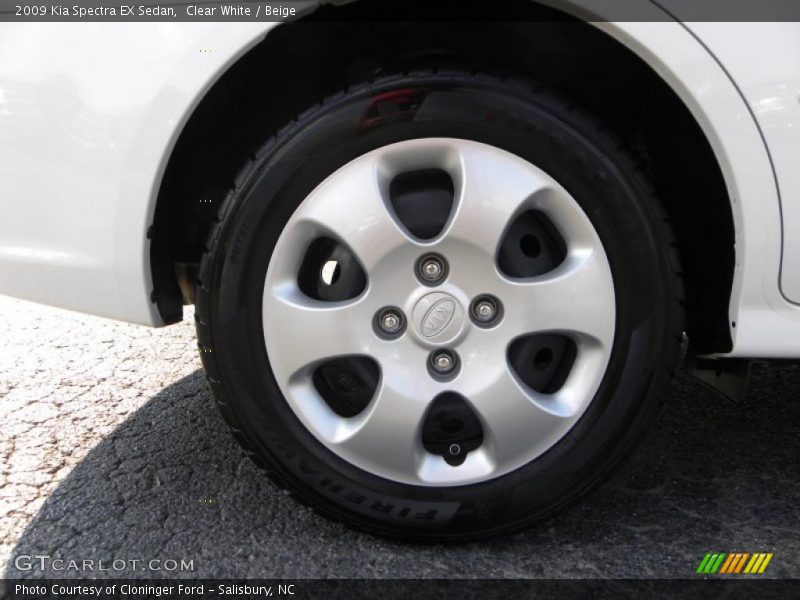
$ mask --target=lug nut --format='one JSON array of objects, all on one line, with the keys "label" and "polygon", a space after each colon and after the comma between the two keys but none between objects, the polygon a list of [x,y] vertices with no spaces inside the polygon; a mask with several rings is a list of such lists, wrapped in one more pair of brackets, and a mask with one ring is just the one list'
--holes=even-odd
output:
[{"label": "lug nut", "polygon": [[434,365],[437,371],[444,373],[449,372],[453,367],[453,358],[446,354],[439,354],[435,359]]},{"label": "lug nut", "polygon": [[421,258],[417,264],[418,275],[423,282],[427,284],[437,283],[446,276],[447,268],[445,260],[441,256],[435,255],[426,255]]},{"label": "lug nut", "polygon": [[455,374],[458,364],[458,359],[455,353],[449,350],[439,350],[431,354],[430,359],[430,370],[432,375],[436,378]]},{"label": "lug nut", "polygon": [[425,277],[430,280],[434,280],[438,279],[441,275],[442,271],[442,265],[436,260],[430,259],[425,261],[422,268]]},{"label": "lug nut", "polygon": [[405,326],[405,317],[399,309],[392,307],[388,307],[379,311],[376,317],[375,324],[380,333],[386,336],[393,337],[397,337],[403,330]]},{"label": "lug nut", "polygon": [[470,312],[474,323],[480,327],[487,327],[492,325],[498,321],[502,316],[502,308],[500,302],[495,297],[488,295],[483,295],[475,298],[471,306]]},{"label": "lug nut", "polygon": [[476,305],[475,312],[477,318],[482,321],[489,321],[495,316],[496,312],[496,307],[490,302],[485,300],[480,302]]},{"label": "lug nut", "polygon": [[399,330],[401,321],[399,317],[392,313],[388,313],[383,316],[381,323],[381,326],[384,331],[388,333],[393,333]]}]

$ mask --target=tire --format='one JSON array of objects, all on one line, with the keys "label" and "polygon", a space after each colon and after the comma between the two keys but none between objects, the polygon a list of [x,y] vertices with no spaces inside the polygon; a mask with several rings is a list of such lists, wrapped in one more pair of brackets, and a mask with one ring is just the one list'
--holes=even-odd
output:
[{"label": "tire", "polygon": [[[241,171],[218,216],[200,267],[196,313],[199,348],[213,396],[244,451],[278,484],[327,517],[376,534],[419,540],[467,540],[516,531],[555,512],[605,479],[632,450],[652,420],[677,361],[683,332],[682,287],[673,235],[652,187],[622,146],[602,125],[566,100],[528,81],[466,73],[433,71],[387,77],[349,89],[313,107],[271,139]],[[315,329],[322,304],[283,314],[289,296],[276,303],[270,294],[290,288],[298,302],[325,302],[324,292],[303,270],[318,246],[336,259],[352,295],[338,304],[372,309],[359,299],[402,284],[422,295],[438,288],[414,274],[415,265],[390,267],[390,258],[376,260],[386,274],[377,286],[365,265],[375,257],[359,255],[326,226],[325,218],[366,227],[371,214],[347,194],[321,195],[339,180],[357,181],[348,166],[386,155],[399,172],[409,167],[422,183],[410,183],[409,199],[422,189],[426,211],[449,193],[452,213],[460,190],[436,179],[452,165],[444,155],[453,149],[498,160],[499,169],[479,171],[496,179],[485,193],[513,192],[514,175],[498,177],[503,165],[520,169],[520,182],[536,175],[570,201],[550,203],[556,207],[576,203],[570,216],[597,245],[597,284],[575,279],[579,293],[563,296],[564,305],[597,317],[583,319],[592,333],[542,332],[511,339],[513,325],[560,304],[490,296],[500,304],[487,327],[475,319],[473,291],[459,298],[459,281],[471,280],[464,273],[486,270],[471,258],[469,270],[448,255],[442,297],[425,297],[421,318],[402,296],[385,305],[400,309],[400,333],[382,331],[378,315],[368,325],[346,319]],[[400,443],[419,415],[400,415],[396,429],[385,429],[387,448],[373,431],[362,445],[354,433],[341,443],[340,428],[381,413],[362,404],[393,393],[394,373],[412,353],[440,351],[419,332],[426,328],[451,340],[441,348],[455,350],[456,372],[444,375],[418,361],[407,377],[408,406],[429,402],[415,435],[413,452]],[[497,387],[436,401],[441,429],[429,434],[433,398],[415,398],[413,390],[456,387],[485,369],[471,358],[483,348],[501,348],[486,363],[515,371],[510,380],[538,406],[556,402],[541,413],[542,435],[503,435],[539,427],[532,415],[529,429],[517,429],[509,416],[529,409],[525,402],[504,406],[516,393],[490,395]],[[531,255],[546,255],[550,270],[571,263],[573,241],[559,239],[570,226],[538,221],[539,190],[525,204],[525,225],[542,237]],[[349,357],[327,377],[320,362],[291,375],[284,374],[293,358],[357,334],[380,358]],[[539,273],[519,266],[516,255],[503,257],[505,243],[522,219],[516,212],[498,242],[497,267],[509,279],[534,284]],[[409,231],[427,224],[405,222],[393,188],[386,180],[387,211]],[[549,373],[545,380],[527,379],[531,361]],[[440,216],[437,237],[461,217]],[[361,408],[350,406],[341,398],[361,390]],[[432,151],[436,166],[423,176],[424,157]],[[381,248],[389,243],[378,237],[364,242],[364,248]],[[393,365],[381,351],[402,347]],[[299,206],[328,215],[313,222]],[[585,391],[586,398],[566,400],[573,389]],[[575,370],[597,352],[592,369]],[[335,408],[324,392],[339,385],[329,396],[345,403]],[[471,257],[470,236],[458,242]],[[449,439],[444,422],[460,432]],[[495,410],[485,398],[493,397],[502,408]],[[437,245],[419,243],[418,254]],[[449,331],[455,319],[462,334]],[[564,307],[563,318],[570,323],[571,313]],[[494,215],[492,203],[481,214]]]}]

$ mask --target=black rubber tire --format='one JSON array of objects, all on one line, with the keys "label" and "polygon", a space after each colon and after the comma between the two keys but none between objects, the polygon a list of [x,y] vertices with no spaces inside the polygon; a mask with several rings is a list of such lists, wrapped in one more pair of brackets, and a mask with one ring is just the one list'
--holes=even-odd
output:
[{"label": "black rubber tire", "polygon": [[[346,90],[310,109],[268,141],[239,174],[219,214],[200,267],[196,313],[199,347],[211,390],[233,432],[246,451],[275,482],[324,515],[377,534],[421,540],[468,540],[517,530],[553,513],[603,480],[631,452],[652,419],[678,359],[683,327],[683,291],[673,234],[654,190],[618,141],[602,125],[566,100],[526,80],[464,72],[428,71],[386,77]],[[265,274],[274,244],[293,211],[316,185],[348,161],[377,147],[406,139],[437,136],[471,139],[501,147],[542,168],[565,187],[589,215],[605,247],[612,270],[617,300],[617,322],[614,345],[606,375],[592,403],[574,428],[544,455],[511,473],[480,484],[442,488],[407,485],[379,478],[347,463],[320,444],[297,419],[280,392],[271,371],[262,333],[262,297]],[[385,105],[366,126],[363,118],[378,95],[411,89],[420,106]]]}]

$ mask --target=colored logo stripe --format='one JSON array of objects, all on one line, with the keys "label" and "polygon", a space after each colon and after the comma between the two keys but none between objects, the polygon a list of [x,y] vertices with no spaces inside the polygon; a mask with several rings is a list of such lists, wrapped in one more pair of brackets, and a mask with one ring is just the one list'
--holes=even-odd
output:
[{"label": "colored logo stripe", "polygon": [[731,572],[731,567],[733,563],[735,563],[738,554],[730,553],[720,569],[720,573],[727,573]]},{"label": "colored logo stripe", "polygon": [[742,568],[750,553],[731,553],[729,556],[729,560],[725,563],[719,573],[727,574],[738,573]]},{"label": "colored logo stripe", "polygon": [[726,555],[725,553],[707,553],[697,570],[697,573],[710,574],[716,573]]},{"label": "colored logo stripe", "polygon": [[760,553],[758,554],[754,554],[744,571],[746,573],[757,574],[763,573],[771,559],[773,555],[772,553]]},{"label": "colored logo stripe", "polygon": [[773,553],[727,553],[707,553],[696,570],[696,574],[737,574],[741,573],[750,574],[762,574],[773,557]]}]

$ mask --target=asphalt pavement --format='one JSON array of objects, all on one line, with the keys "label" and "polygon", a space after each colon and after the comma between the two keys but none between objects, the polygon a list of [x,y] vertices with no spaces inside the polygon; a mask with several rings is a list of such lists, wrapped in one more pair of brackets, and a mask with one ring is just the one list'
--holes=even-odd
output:
[{"label": "asphalt pavement", "polygon": [[525,533],[486,542],[452,546],[402,544],[355,533],[308,510],[274,487],[242,453],[229,435],[206,388],[197,353],[190,309],[183,323],[159,330],[121,324],[0,297],[0,562],[7,577],[121,577],[451,577],[538,578],[621,577],[691,577],[706,552],[772,552],[774,556],[763,577],[800,577],[800,368],[758,370],[746,399],[737,402],[717,397],[680,372],[657,422],[633,458],[606,484],[578,505]]}]

